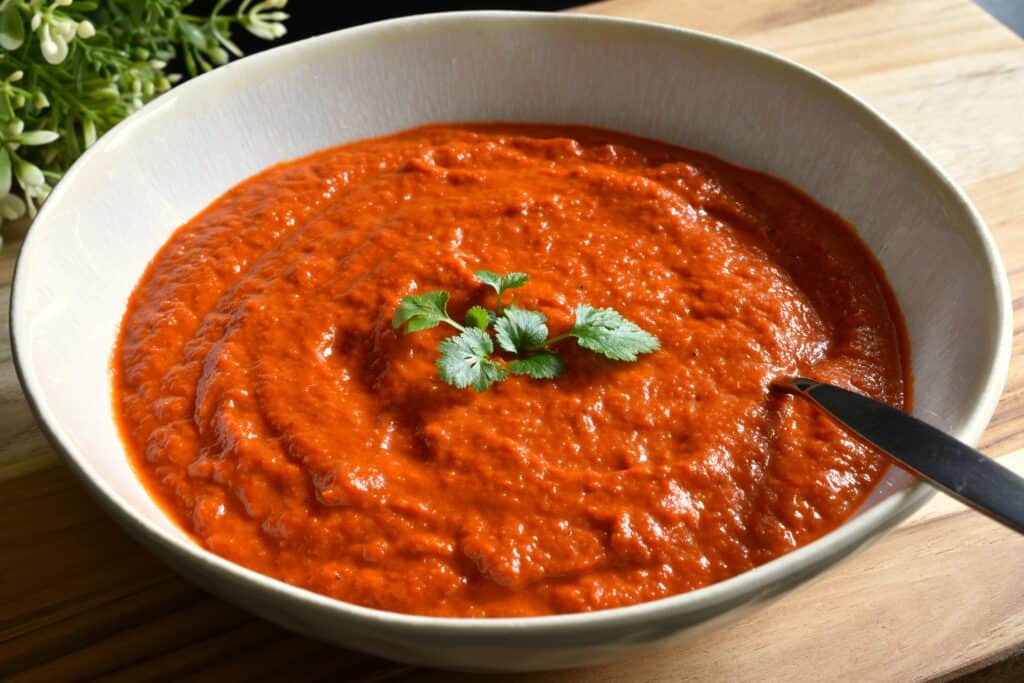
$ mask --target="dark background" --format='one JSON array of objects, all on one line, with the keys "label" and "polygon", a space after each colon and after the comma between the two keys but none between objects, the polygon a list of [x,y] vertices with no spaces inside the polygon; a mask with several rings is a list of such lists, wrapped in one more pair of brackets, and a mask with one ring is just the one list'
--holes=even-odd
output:
[{"label": "dark background", "polygon": [[[352,0],[290,0],[285,10],[292,16],[286,23],[288,34],[280,40],[267,42],[253,37],[242,29],[237,30],[234,37],[246,53],[254,52],[280,44],[360,24],[407,15],[444,11],[500,9],[543,11],[553,11],[584,4],[585,0],[573,2],[559,1],[455,2],[420,1],[396,2],[367,2]],[[203,0],[195,5],[206,9],[212,5],[213,1]]]},{"label": "dark background", "polygon": [[[366,2],[355,0],[290,0],[286,10],[292,17],[286,22],[288,33],[282,40],[268,42],[253,37],[243,30],[237,30],[234,37],[246,53],[256,52],[279,44],[360,24],[395,17],[422,13],[465,10],[498,9],[553,11],[584,4],[592,0],[580,0],[573,2],[550,0],[537,0],[494,2],[446,2],[415,0],[403,2],[388,1]],[[1024,36],[1024,0],[974,0],[977,4],[1020,35]],[[196,9],[209,10],[214,0],[200,0],[195,5]],[[722,11],[728,11],[728,3],[724,1]],[[738,2],[754,2],[757,0],[734,0]],[[705,0],[710,2],[722,0]]]}]

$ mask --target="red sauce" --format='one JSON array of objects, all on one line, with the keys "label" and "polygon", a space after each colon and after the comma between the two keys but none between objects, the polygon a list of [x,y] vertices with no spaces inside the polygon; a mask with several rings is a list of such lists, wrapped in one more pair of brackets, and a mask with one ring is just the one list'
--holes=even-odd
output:
[{"label": "red sauce", "polygon": [[[628,605],[706,586],[767,562],[836,528],[860,505],[888,466],[882,456],[851,440],[808,405],[768,389],[772,378],[793,372],[845,385],[902,408],[909,405],[908,349],[897,307],[879,266],[846,223],[782,181],[692,151],[594,128],[497,125],[427,127],[334,148],[274,167],[234,187],[172,236],[150,265],[129,302],[114,360],[115,403],[134,466],[160,504],[205,548],[249,568],[345,601],[387,610],[446,616],[515,616],[585,611]],[[473,278],[476,269],[530,274],[518,301],[548,314],[552,336],[569,328],[576,303],[615,308],[659,337],[663,349],[631,363],[615,363],[566,343],[567,373],[552,382],[514,377],[480,394],[444,385],[434,365],[443,328],[402,336],[389,325],[398,300],[410,293],[447,289],[456,319],[472,304],[493,305],[493,294]]]}]

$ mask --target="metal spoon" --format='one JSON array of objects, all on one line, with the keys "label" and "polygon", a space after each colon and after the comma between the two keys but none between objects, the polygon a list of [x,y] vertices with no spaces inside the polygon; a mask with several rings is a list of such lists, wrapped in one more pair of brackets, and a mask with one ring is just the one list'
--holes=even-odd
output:
[{"label": "metal spoon", "polygon": [[956,499],[1020,533],[1024,533],[1024,479],[1013,472],[947,434],[899,410],[880,402],[836,386],[800,377],[788,377],[776,381],[774,386],[809,399],[834,419],[864,441],[881,450]]}]

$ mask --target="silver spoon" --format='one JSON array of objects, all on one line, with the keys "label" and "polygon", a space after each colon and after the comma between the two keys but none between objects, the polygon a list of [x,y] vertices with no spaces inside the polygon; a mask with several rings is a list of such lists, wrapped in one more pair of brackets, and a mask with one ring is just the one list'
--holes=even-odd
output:
[{"label": "silver spoon", "polygon": [[836,386],[800,377],[788,377],[774,381],[776,387],[807,398],[855,435],[884,452],[956,499],[1020,533],[1024,533],[1024,478],[947,434],[899,410],[878,401]]}]

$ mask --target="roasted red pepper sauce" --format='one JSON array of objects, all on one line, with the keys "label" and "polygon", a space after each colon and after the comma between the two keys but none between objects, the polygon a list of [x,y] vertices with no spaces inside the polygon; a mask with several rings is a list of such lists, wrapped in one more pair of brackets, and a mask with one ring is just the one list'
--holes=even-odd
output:
[{"label": "roasted red pepper sauce", "polygon": [[[908,348],[898,309],[878,264],[844,221],[781,181],[692,151],[607,131],[579,127],[488,124],[426,127],[330,149],[269,169],[233,188],[177,231],[156,256],[129,301],[114,359],[114,398],[130,457],[152,494],[200,545],[241,565],[338,599],[386,610],[445,616],[520,616],[596,610],[651,600],[706,586],[767,562],[836,528],[861,504],[888,465],[882,456],[853,441],[810,406],[769,389],[772,378],[793,372],[849,386],[899,407],[909,406]],[[473,278],[477,269],[530,274],[518,302],[548,314],[552,336],[568,329],[576,303],[615,308],[660,338],[662,349],[633,363],[616,363],[564,343],[568,372],[552,381],[511,378],[482,394],[442,383],[434,363],[444,327],[405,336],[390,328],[395,305],[407,294],[443,288],[453,294],[449,309],[457,319],[473,304],[493,305],[493,293]]]}]

